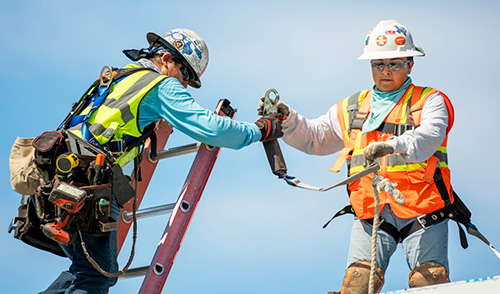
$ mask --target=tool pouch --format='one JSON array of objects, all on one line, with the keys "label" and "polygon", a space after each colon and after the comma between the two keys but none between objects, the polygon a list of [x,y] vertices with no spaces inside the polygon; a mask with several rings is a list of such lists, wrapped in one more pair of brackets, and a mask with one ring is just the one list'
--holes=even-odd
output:
[{"label": "tool pouch", "polygon": [[48,172],[39,168],[35,160],[35,149],[32,144],[34,138],[18,138],[15,141],[12,147],[9,159],[9,166],[11,175],[10,180],[13,190],[23,195],[32,195],[36,190],[38,186],[48,183],[50,178]]},{"label": "tool pouch", "polygon": [[130,184],[130,178],[124,174],[121,168],[118,164],[114,164],[111,169],[112,173],[112,179],[113,193],[117,200],[119,207],[121,207],[136,195],[136,191],[134,189]]},{"label": "tool pouch", "polygon": [[100,235],[104,235],[111,231],[117,230],[117,221],[111,218],[111,212],[112,198],[111,187],[109,183],[105,184],[90,186],[82,186],[80,188],[86,191],[90,197],[80,211],[74,215],[74,219],[72,223],[72,229],[76,231],[77,229],[77,223],[81,232],[85,234],[100,236]]},{"label": "tool pouch", "polygon": [[33,140],[33,144],[32,144],[35,149],[35,161],[38,167],[43,170],[49,172],[49,176],[51,179],[54,175],[56,158],[63,153],[67,151],[67,149],[64,143],[64,138],[62,133],[57,131],[46,131],[39,136]]},{"label": "tool pouch", "polygon": [[[41,231],[40,227],[48,222],[48,220],[53,220],[54,215],[53,206],[49,202],[47,206],[43,206],[49,211],[52,206],[52,215],[45,214],[43,208],[39,205],[46,205],[44,198],[38,191],[33,195],[28,198],[27,202],[19,206],[18,211],[18,216],[14,218],[9,229],[9,233],[14,231],[14,237],[31,246],[54,254],[63,257],[67,257],[57,242],[49,238]],[[48,219],[38,217],[41,215],[46,215]]]}]

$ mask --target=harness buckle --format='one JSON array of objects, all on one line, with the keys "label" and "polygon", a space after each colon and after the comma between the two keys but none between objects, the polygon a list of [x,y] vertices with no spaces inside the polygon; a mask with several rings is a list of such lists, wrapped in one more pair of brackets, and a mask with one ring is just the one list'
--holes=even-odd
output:
[{"label": "harness buckle", "polygon": [[416,127],[412,125],[402,124],[398,124],[396,127],[396,135],[399,136],[401,135],[408,130],[412,130]]},{"label": "harness buckle", "polygon": [[427,214],[424,215],[419,217],[418,216],[416,220],[420,225],[424,230],[426,228],[427,222],[425,218],[426,218]]},{"label": "harness buckle", "polygon": [[109,149],[113,154],[122,153],[125,151],[125,147],[124,140],[122,139],[113,139],[108,142],[107,146]]}]

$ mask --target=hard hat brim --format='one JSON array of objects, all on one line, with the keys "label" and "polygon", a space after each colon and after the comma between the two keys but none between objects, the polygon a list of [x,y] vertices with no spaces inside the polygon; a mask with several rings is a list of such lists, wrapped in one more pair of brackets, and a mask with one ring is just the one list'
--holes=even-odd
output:
[{"label": "hard hat brim", "polygon": [[194,70],[190,63],[176,47],[159,35],[153,32],[149,32],[147,35],[147,40],[150,46],[150,48],[158,41],[169,48],[170,49],[174,50],[179,53],[179,54],[187,64],[190,68],[190,71],[195,75],[196,79],[197,80],[191,81],[189,82],[189,86],[193,87],[194,88],[200,88],[201,86],[201,81],[199,77]]},{"label": "hard hat brim", "polygon": [[399,58],[406,57],[425,56],[425,51],[424,53],[423,49],[417,47],[416,50],[396,51],[382,52],[384,51],[376,52],[363,52],[363,54],[357,59],[360,60],[367,60],[382,59],[386,59]]}]

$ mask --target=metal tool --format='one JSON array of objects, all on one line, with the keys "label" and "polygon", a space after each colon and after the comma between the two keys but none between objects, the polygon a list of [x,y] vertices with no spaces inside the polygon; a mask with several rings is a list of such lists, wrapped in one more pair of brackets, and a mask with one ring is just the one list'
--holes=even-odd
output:
[{"label": "metal tool", "polygon": [[[280,178],[287,178],[287,169],[281,149],[278,140],[273,140],[271,141],[263,142],[266,154],[273,173]],[[270,114],[277,113],[278,111],[279,94],[276,90],[271,88],[266,91],[263,102],[264,102],[262,112],[264,116]],[[274,101],[269,97],[270,93],[274,93],[275,96]]]},{"label": "metal tool", "polygon": [[[273,113],[277,113],[278,111],[278,105],[280,98],[279,94],[276,89],[271,88],[266,91],[263,102],[264,103],[262,111],[263,115],[271,114]],[[270,99],[270,93],[274,93],[275,96],[274,101]]]}]

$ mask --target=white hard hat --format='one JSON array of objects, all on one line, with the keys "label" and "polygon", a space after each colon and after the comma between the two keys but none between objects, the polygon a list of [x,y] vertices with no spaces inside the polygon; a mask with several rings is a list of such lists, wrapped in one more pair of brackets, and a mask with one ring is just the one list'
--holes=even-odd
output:
[{"label": "white hard hat", "polygon": [[201,88],[201,83],[200,78],[207,66],[209,58],[208,48],[203,40],[199,35],[192,31],[187,29],[173,29],[162,35],[161,36],[155,33],[151,32],[147,34],[147,39],[151,47],[158,41],[162,44],[178,52],[190,66],[190,70],[196,75],[195,80],[189,82],[189,85],[195,88]]},{"label": "white hard hat", "polygon": [[405,27],[395,20],[382,20],[369,32],[366,38],[363,53],[358,59],[360,60],[383,59],[397,58],[401,57],[424,56],[425,54],[423,49],[419,48],[414,45],[412,37],[409,31]]}]

